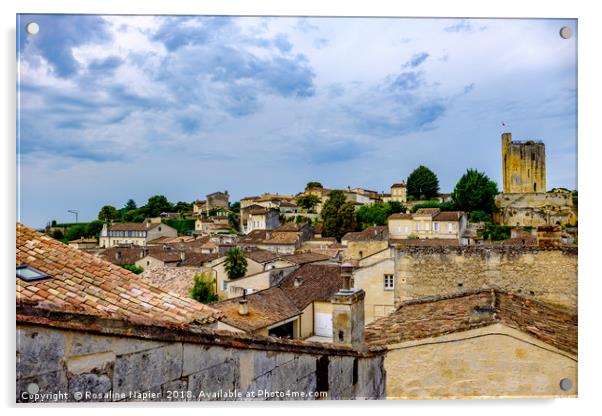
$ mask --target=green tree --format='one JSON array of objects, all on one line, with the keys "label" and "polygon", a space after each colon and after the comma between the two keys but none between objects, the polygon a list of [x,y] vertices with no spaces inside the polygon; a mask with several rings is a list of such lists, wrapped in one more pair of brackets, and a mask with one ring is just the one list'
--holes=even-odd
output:
[{"label": "green tree", "polygon": [[214,302],[218,300],[218,296],[215,292],[215,279],[210,278],[206,275],[204,271],[200,274],[196,274],[193,279],[194,279],[193,286],[188,290],[192,298],[200,302],[205,304]]},{"label": "green tree", "polygon": [[230,211],[234,212],[235,213],[239,213],[240,211],[240,203],[238,200],[230,205]]},{"label": "green tree", "polygon": [[329,197],[321,211],[321,215],[323,223],[323,236],[328,237],[334,237],[340,241],[341,237],[348,232],[355,231],[357,224],[354,205],[346,202],[344,191],[336,190],[330,193]]},{"label": "green tree", "polygon": [[374,204],[364,205],[359,208],[356,213],[357,217],[357,221],[361,229],[364,229],[370,226],[375,225],[382,225],[386,224],[388,218],[391,213],[391,208],[389,204],[385,203],[376,203]]},{"label": "green tree", "polygon": [[296,198],[297,205],[310,212],[312,211],[315,206],[319,204],[320,200],[318,196],[309,194],[311,195],[302,194]]},{"label": "green tree", "polygon": [[71,241],[84,237],[86,237],[86,229],[87,225],[85,223],[81,223],[79,224],[75,224],[67,228],[64,234],[64,237],[66,241]]},{"label": "green tree", "polygon": [[172,204],[168,201],[166,197],[162,195],[156,195],[149,198],[146,205],[144,207],[143,212],[146,216],[151,217],[155,217],[159,216],[163,212],[172,212],[173,208]]},{"label": "green tree", "polygon": [[392,202],[388,202],[388,204],[390,208],[390,212],[391,214],[395,213],[399,213],[406,212],[406,208],[401,202],[395,201],[390,201]]},{"label": "green tree", "polygon": [[504,226],[496,225],[492,223],[487,223],[484,230],[482,235],[484,239],[495,241],[509,239],[511,235],[511,228],[513,227],[508,226]]},{"label": "green tree", "polygon": [[319,182],[315,181],[311,181],[306,184],[305,190],[308,190],[312,188],[323,188],[322,184]]},{"label": "green tree", "polygon": [[52,232],[52,238],[53,238],[57,240],[62,240],[64,237],[64,235],[62,231],[57,229]]},{"label": "green tree", "polygon": [[460,179],[457,183],[452,194],[452,198],[458,209],[468,212],[477,211],[483,211],[489,214],[494,211],[495,207],[494,199],[498,192],[497,184],[493,181],[489,179],[486,174],[470,168]]},{"label": "green tree", "polygon": [[125,211],[129,211],[137,209],[137,205],[135,201],[132,199],[128,199],[124,207],[125,209]]},{"label": "green tree", "polygon": [[188,203],[183,201],[179,201],[174,205],[173,210],[176,212],[182,214],[192,211],[192,203]]},{"label": "green tree", "polygon": [[98,218],[99,220],[104,222],[113,221],[117,219],[118,217],[118,212],[116,208],[110,205],[106,205],[101,208],[101,209],[98,214]]},{"label": "green tree", "polygon": [[136,274],[141,274],[144,270],[142,266],[140,266],[133,264],[124,264],[122,267],[125,269],[130,271]]},{"label": "green tree", "polygon": [[421,165],[410,174],[407,179],[407,194],[417,199],[430,199],[439,195],[439,184],[438,179],[434,172],[425,166]]},{"label": "green tree", "polygon": [[85,236],[87,237],[91,237],[98,238],[101,230],[103,226],[103,222],[104,221],[96,220],[86,224],[85,232]]},{"label": "green tree", "polygon": [[234,279],[242,277],[246,274],[248,264],[243,251],[239,248],[234,248],[227,251],[224,267],[229,279]]}]

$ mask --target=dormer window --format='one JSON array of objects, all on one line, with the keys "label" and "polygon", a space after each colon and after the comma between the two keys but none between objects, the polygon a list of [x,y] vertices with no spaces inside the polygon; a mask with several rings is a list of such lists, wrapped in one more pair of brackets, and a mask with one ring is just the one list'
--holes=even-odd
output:
[{"label": "dormer window", "polygon": [[26,264],[16,266],[16,277],[17,277],[27,282],[33,282],[44,279],[49,278],[50,276]]}]

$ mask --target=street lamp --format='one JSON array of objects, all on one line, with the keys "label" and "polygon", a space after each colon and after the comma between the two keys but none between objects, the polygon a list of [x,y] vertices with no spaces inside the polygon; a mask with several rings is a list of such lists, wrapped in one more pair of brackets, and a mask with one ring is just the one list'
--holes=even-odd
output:
[{"label": "street lamp", "polygon": [[78,223],[78,211],[76,210],[68,210],[67,212],[71,213],[75,215],[75,222]]}]

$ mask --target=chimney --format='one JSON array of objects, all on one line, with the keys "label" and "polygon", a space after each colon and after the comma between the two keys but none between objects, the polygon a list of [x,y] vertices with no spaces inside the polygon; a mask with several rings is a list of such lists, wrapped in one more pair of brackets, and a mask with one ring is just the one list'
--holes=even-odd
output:
[{"label": "chimney", "polygon": [[352,264],[348,263],[345,263],[341,265],[341,275],[343,279],[343,290],[347,290],[351,289],[351,280],[353,268]]},{"label": "chimney", "polygon": [[300,276],[296,276],[294,282],[294,286],[297,288],[301,286],[303,282],[303,278]]},{"label": "chimney", "polygon": [[351,283],[353,267],[350,263],[341,264],[341,275],[343,279],[343,288],[338,291],[334,296],[332,300],[333,310],[332,314],[333,328],[333,343],[346,345],[351,347],[356,350],[365,350],[364,329],[365,324],[364,313],[364,303],[365,293],[363,289],[357,288],[351,288]]},{"label": "chimney", "polygon": [[183,261],[186,259],[186,254],[183,250],[180,254],[180,258],[182,262]]},{"label": "chimney", "polygon": [[239,315],[244,316],[248,315],[248,302],[246,299],[246,289],[243,288],[243,296],[241,300],[239,300],[239,307],[238,311]]}]

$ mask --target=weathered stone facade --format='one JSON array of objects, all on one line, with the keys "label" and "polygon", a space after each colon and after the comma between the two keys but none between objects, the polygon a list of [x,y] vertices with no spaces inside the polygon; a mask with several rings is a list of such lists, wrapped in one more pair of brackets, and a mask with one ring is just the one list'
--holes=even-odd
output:
[{"label": "weathered stone facade", "polygon": [[89,317],[81,321],[70,315],[63,318],[22,315],[18,310],[17,341],[17,402],[30,401],[31,383],[38,385],[40,394],[63,393],[57,401],[138,401],[145,394],[145,401],[252,400],[311,400],[319,398],[308,394],[326,390],[328,399],[379,399],[385,396],[385,378],[382,350],[360,353],[344,346],[282,340],[210,330],[183,330],[134,325],[118,321],[104,321]]},{"label": "weathered stone facade", "polygon": [[564,225],[575,225],[577,221],[577,216],[575,211],[571,192],[542,192],[540,193],[506,193],[498,194],[495,199],[496,207],[500,210],[494,214],[494,219],[498,224],[510,226],[530,226],[553,225],[557,224]]},{"label": "weathered stone facade", "polygon": [[469,289],[496,287],[527,296],[555,305],[563,306],[575,310],[577,306],[577,247],[567,247],[545,250],[535,247],[492,246],[460,246],[456,247],[436,246],[398,246],[395,251],[395,305],[406,300],[457,292]]},{"label": "weathered stone facade", "polygon": [[504,193],[519,193],[542,192],[546,192],[546,171],[545,148],[544,143],[531,140],[525,141],[512,141],[512,137],[511,133],[504,133],[502,136],[502,161],[503,187]]},{"label": "weathered stone facade", "polygon": [[[385,359],[385,366],[387,373],[387,399],[459,399],[493,397],[577,397],[577,356],[563,352],[521,332],[499,323],[489,326],[427,339],[407,342],[392,346]],[[572,387],[566,391],[560,388],[560,380],[565,378],[571,379]]]}]

